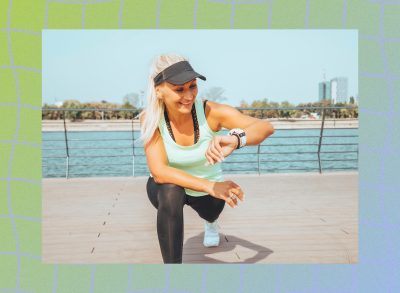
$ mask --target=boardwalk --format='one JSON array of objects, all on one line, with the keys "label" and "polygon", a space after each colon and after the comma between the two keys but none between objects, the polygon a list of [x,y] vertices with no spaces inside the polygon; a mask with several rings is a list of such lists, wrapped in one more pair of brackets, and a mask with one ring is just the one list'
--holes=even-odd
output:
[{"label": "boardwalk", "polygon": [[[226,175],[225,178],[235,181],[242,187],[246,195],[246,200],[233,210],[227,204],[219,220],[221,240],[220,246],[215,248],[206,248],[202,246],[203,232],[203,220],[188,206],[184,207],[185,229],[183,263],[358,263],[358,173],[352,172],[319,174],[313,173],[291,174],[241,175]],[[147,199],[146,190],[147,178],[95,178],[63,179],[43,179],[43,194],[42,259],[44,263],[162,263],[156,230],[156,211]]]}]

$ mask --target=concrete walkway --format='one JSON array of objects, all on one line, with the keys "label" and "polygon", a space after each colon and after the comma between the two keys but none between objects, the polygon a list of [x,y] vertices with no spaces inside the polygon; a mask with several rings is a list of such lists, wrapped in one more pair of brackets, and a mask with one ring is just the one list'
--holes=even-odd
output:
[{"label": "concrete walkway", "polygon": [[[184,207],[185,230],[183,263],[358,263],[358,173],[354,172],[320,174],[312,173],[249,175],[225,175],[226,180],[232,180],[241,186],[245,193],[247,200],[234,209],[226,205],[219,219],[221,242],[220,246],[215,248],[206,248],[202,246],[203,234],[203,220],[188,206]],[[43,196],[42,259],[44,263],[162,263],[156,228],[156,210],[150,203],[147,197],[146,188],[147,177],[114,178],[43,179]]]},{"label": "concrete walkway", "polygon": [[[139,119],[134,120],[88,120],[71,122],[68,119],[66,127],[68,131],[133,131],[140,131]],[[316,129],[320,129],[322,121],[320,120],[298,119],[281,119],[273,118],[267,120],[272,123],[275,129]],[[331,118],[325,120],[324,127],[325,129],[344,128],[358,128],[359,124],[358,119],[329,119]],[[64,131],[64,124],[63,120],[42,120],[42,131]]]}]

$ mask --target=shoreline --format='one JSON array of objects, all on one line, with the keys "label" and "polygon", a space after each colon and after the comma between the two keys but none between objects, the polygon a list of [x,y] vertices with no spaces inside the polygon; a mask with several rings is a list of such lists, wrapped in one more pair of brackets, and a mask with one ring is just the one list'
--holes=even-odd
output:
[{"label": "shoreline", "polygon": [[[140,131],[140,125],[138,120],[119,120],[88,120],[72,122],[66,119],[66,125],[67,131],[133,131]],[[279,119],[276,118],[267,120],[277,129],[320,129],[322,120],[296,119]],[[350,118],[348,119],[326,119],[324,123],[324,129],[350,128],[359,128],[359,120],[356,118]],[[42,120],[42,131],[47,132],[64,131],[64,124],[63,120]]]}]

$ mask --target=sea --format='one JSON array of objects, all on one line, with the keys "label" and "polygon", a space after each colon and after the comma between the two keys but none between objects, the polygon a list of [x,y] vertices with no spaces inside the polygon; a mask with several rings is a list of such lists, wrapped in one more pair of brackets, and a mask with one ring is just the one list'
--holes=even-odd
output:
[{"label": "sea", "polygon": [[[279,129],[271,136],[257,146],[249,146],[236,150],[221,163],[224,174],[250,174],[273,173],[310,172],[331,172],[351,170],[358,170],[358,128],[353,128],[334,129],[324,129],[322,137],[319,129]],[[140,135],[139,131],[68,131],[67,133],[54,131],[44,132],[42,134],[42,173],[44,178],[66,177],[70,178],[77,177],[148,176],[149,172],[142,143],[137,140]],[[224,130],[218,134],[226,135],[228,131]]]}]

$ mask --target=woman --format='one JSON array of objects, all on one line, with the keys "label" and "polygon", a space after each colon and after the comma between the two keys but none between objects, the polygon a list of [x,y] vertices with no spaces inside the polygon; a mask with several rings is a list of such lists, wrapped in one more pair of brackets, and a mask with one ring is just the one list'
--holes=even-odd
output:
[{"label": "woman", "polygon": [[[187,60],[181,56],[169,54],[159,56],[154,60],[149,79],[148,105],[140,115],[141,127],[141,138],[143,142],[148,166],[151,173],[147,183],[147,191],[150,202],[157,210],[157,233],[164,263],[182,263],[183,237],[183,208],[185,204],[191,206],[205,222],[205,231],[203,244],[207,247],[219,245],[219,236],[216,222],[226,203],[233,208],[237,206],[239,200],[244,201],[244,193],[239,185],[229,180],[224,180],[220,163],[236,149],[247,145],[257,145],[275,131],[269,122],[244,115],[233,107],[210,101],[202,101],[196,98],[198,91],[196,78],[207,80],[204,76],[195,72]],[[222,128],[231,129],[229,135],[220,136],[216,135]]]}]

